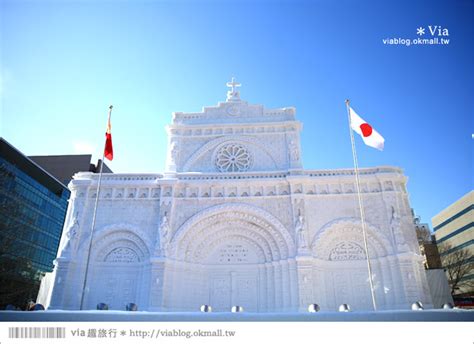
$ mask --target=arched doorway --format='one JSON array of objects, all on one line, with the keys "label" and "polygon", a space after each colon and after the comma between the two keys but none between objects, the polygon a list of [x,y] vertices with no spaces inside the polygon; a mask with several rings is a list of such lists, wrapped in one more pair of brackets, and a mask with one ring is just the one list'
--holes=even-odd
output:
[{"label": "arched doorway", "polygon": [[106,303],[110,309],[117,310],[125,310],[127,303],[134,303],[143,308],[147,307],[146,296],[146,281],[149,269],[149,251],[144,241],[135,233],[128,230],[119,229],[106,231],[97,237],[92,249],[88,277],[87,290],[84,309],[95,309],[97,304],[101,302]]},{"label": "arched doorway", "polygon": [[[313,270],[314,292],[315,298],[326,309],[336,310],[340,304],[347,303],[355,310],[369,310],[373,309],[363,235],[360,220],[343,218],[332,222],[324,226],[315,236],[312,246],[312,254],[315,259]],[[386,258],[393,250],[391,242],[375,227],[367,223],[367,240],[377,305],[382,310],[394,297],[394,291],[392,279],[394,265],[388,262]]]},{"label": "arched doorway", "polygon": [[287,230],[274,216],[259,208],[243,204],[227,204],[210,208],[199,213],[184,223],[174,235],[167,251],[168,259],[164,288],[164,307],[169,310],[186,310],[195,311],[203,304],[210,304],[214,311],[229,311],[233,305],[243,306],[246,311],[259,312],[297,308],[296,301],[297,288],[295,270],[291,276],[289,258],[294,256],[295,249],[292,239]]}]

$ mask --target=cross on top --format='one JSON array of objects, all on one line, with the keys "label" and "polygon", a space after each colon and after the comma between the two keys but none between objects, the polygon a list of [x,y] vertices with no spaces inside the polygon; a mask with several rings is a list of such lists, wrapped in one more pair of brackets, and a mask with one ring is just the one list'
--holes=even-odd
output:
[{"label": "cross on top", "polygon": [[227,82],[227,84],[226,85],[231,88],[227,93],[227,101],[233,101],[240,100],[240,93],[237,89],[237,87],[241,87],[241,84],[236,82],[234,77],[233,76],[231,82]]},{"label": "cross on top", "polygon": [[233,76],[231,82],[229,82],[228,81],[227,86],[232,88],[231,91],[232,93],[236,92],[236,87],[241,87],[241,84],[236,82],[234,77]]}]

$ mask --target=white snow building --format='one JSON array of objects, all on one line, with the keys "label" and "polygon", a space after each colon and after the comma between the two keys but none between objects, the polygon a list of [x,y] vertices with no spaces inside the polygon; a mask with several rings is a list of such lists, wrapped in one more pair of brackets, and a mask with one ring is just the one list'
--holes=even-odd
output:
[{"label": "white snow building", "polygon": [[[372,305],[353,169],[323,170],[305,170],[302,165],[300,142],[301,123],[296,120],[294,108],[267,109],[242,100],[233,80],[226,100],[196,113],[175,112],[167,131],[169,140],[166,172],[154,174],[103,174],[84,299],[84,309],[95,309],[98,302],[104,302],[112,309],[125,309],[126,304],[135,303],[141,311],[198,311],[202,304],[212,305],[213,311],[228,311],[237,304],[250,312],[281,312],[306,311],[309,304],[316,303],[324,310],[336,310],[341,303],[350,304],[352,310],[372,310]],[[369,253],[373,274],[378,309],[408,309],[413,302],[420,301],[429,306],[431,302],[413,223],[413,219],[406,189],[406,178],[400,168],[384,166],[360,169],[361,191],[365,207]],[[70,184],[71,198],[54,272],[44,279],[40,299],[51,309],[79,309],[83,290],[94,206],[99,176],[93,173],[77,173]]]}]

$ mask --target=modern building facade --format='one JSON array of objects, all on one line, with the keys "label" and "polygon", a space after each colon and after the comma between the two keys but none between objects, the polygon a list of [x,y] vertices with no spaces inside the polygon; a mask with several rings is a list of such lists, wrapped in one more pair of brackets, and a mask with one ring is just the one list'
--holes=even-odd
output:
[{"label": "modern building facade", "polygon": [[[468,264],[473,268],[463,278],[460,285],[464,285],[455,292],[455,294],[474,297],[474,191],[471,191],[439,213],[432,218],[432,222],[437,244],[441,252],[441,258],[443,261],[443,256],[448,255],[460,250],[465,250],[470,254],[470,258],[465,260],[463,264]],[[442,247],[446,245],[450,246],[448,252]]]},{"label": "modern building facade", "polygon": [[[71,181],[74,174],[78,172],[88,172],[99,173],[102,160],[98,160],[97,164],[91,163],[92,155],[88,154],[82,155],[57,155],[35,156],[29,156],[28,158],[30,159],[54,176],[66,186]],[[103,169],[103,173],[112,173],[112,171],[104,162]]]},{"label": "modern building facade", "polygon": [[[0,227],[0,258],[5,269],[2,273],[2,288],[14,287],[23,288],[28,281],[24,280],[21,276],[27,276],[33,277],[35,270],[38,274],[53,271],[53,261],[56,257],[65,217],[70,192],[67,187],[15,148],[4,139],[0,137]],[[12,295],[11,299],[6,298],[1,301],[2,305],[10,303],[19,305],[26,300],[21,300],[26,295],[35,298],[39,284],[37,280],[31,280],[31,292],[26,292],[21,295],[17,295],[14,290],[1,290],[7,295]]]},{"label": "modern building facade", "polygon": [[[336,310],[341,303],[349,303],[354,310],[371,310],[372,306],[365,253],[353,170],[303,170],[300,142],[301,123],[297,121],[294,108],[267,109],[242,100],[234,82],[225,101],[195,113],[174,112],[172,123],[167,129],[169,141],[165,173],[147,174],[105,174],[102,179],[95,227],[92,233],[91,225],[94,203],[97,196],[98,176],[91,173],[77,173],[69,185],[72,194],[54,273],[44,282],[51,287],[42,295],[50,309],[80,309],[94,309],[99,302],[106,302],[111,309],[124,309],[127,303],[133,302],[143,311],[197,311],[201,305],[208,304],[216,311],[228,311],[236,304],[251,312],[285,312],[307,310],[308,304],[317,303],[324,310]],[[367,220],[368,243],[378,309],[406,309],[416,300],[430,307],[431,302],[425,274],[413,224],[413,219],[406,189],[406,179],[400,168],[385,166],[361,169],[361,186]]]}]

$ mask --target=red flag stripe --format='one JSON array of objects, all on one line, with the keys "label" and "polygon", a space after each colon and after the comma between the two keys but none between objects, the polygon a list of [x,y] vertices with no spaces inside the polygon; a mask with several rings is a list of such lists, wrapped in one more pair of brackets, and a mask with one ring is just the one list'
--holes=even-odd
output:
[{"label": "red flag stripe", "polygon": [[111,119],[110,121],[111,116],[112,106],[110,106],[106,132],[106,140],[105,144],[104,153],[105,158],[106,158],[111,161],[113,160],[113,148],[112,144],[111,125]]},{"label": "red flag stripe", "polygon": [[106,140],[104,154],[105,158],[106,158],[111,161],[113,160],[113,150],[112,141],[112,137],[111,133],[106,133]]}]

